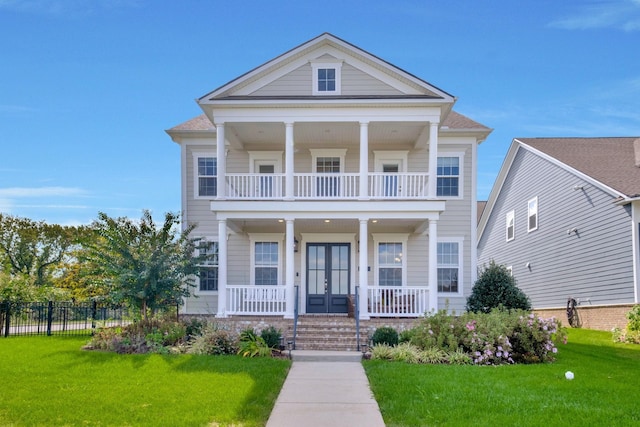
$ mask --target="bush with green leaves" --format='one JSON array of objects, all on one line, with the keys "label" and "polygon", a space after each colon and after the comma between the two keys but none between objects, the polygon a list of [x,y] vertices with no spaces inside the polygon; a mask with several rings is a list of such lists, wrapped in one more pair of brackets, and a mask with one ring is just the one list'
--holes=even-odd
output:
[{"label": "bush with green leaves", "polygon": [[382,344],[386,344],[390,346],[397,346],[399,339],[397,331],[391,327],[386,326],[384,327],[377,328],[372,336],[372,341],[373,345]]},{"label": "bush with green leaves", "polygon": [[201,335],[196,335],[190,344],[187,352],[192,354],[223,355],[236,354],[238,347],[237,340],[228,330],[220,328],[214,324],[208,324],[203,328]]},{"label": "bush with green leaves", "polygon": [[626,327],[624,329],[616,328],[612,329],[614,342],[628,343],[635,344],[640,344],[640,305],[635,305],[627,314],[626,316],[628,320]]},{"label": "bush with green leaves", "polygon": [[276,329],[274,326],[270,326],[262,330],[260,335],[266,344],[270,348],[279,348],[282,335],[281,330]]},{"label": "bush with green leaves", "polygon": [[262,336],[257,335],[253,329],[245,329],[240,334],[237,354],[241,355],[244,357],[267,357],[272,355],[272,349],[267,344],[265,340]]},{"label": "bush with green leaves", "polygon": [[527,295],[521,290],[517,286],[516,280],[504,265],[498,265],[492,260],[488,267],[484,267],[473,287],[466,306],[467,311],[476,312],[488,313],[495,308],[502,307],[506,309],[512,309],[531,310],[531,304]]}]

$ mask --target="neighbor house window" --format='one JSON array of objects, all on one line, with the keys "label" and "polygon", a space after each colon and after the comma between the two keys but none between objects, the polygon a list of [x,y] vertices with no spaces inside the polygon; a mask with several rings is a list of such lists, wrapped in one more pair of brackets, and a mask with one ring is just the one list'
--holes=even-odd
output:
[{"label": "neighbor house window", "polygon": [[196,175],[195,190],[196,197],[215,197],[217,194],[217,161],[216,157],[199,155],[195,155],[195,171]]},{"label": "neighbor house window", "polygon": [[204,241],[199,249],[199,255],[207,257],[200,263],[199,285],[198,289],[201,291],[218,291],[218,242]]},{"label": "neighbor house window", "polygon": [[535,231],[538,227],[538,198],[536,197],[528,201],[528,231]]},{"label": "neighbor house window", "polygon": [[437,196],[446,197],[456,197],[460,196],[460,157],[455,157],[438,157],[437,162]]},{"label": "neighbor house window", "polygon": [[312,63],[313,82],[312,95],[339,95],[341,91],[341,69],[342,63],[339,61],[321,61]]},{"label": "neighbor house window", "polygon": [[254,247],[255,285],[261,286],[278,284],[278,273],[279,257],[278,242],[256,242]]},{"label": "neighbor house window", "polygon": [[382,242],[378,244],[378,282],[379,286],[402,286],[403,280],[403,244],[400,242]]},{"label": "neighbor house window", "polygon": [[514,225],[515,217],[515,211],[513,210],[509,212],[508,212],[506,216],[506,241],[510,241],[514,239],[515,237],[515,223]]},{"label": "neighbor house window", "polygon": [[460,250],[462,245],[458,242],[449,242],[438,242],[437,247],[437,278],[438,292],[445,293],[457,293],[461,290],[459,280],[461,267],[460,263],[461,259]]}]

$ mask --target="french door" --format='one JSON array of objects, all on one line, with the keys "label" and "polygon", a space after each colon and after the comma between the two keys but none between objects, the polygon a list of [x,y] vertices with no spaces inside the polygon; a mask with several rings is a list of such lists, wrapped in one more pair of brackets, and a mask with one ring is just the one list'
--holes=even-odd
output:
[{"label": "french door", "polygon": [[350,290],[350,243],[307,243],[306,249],[307,270],[306,275],[307,290],[306,313],[347,313],[348,307],[348,297]]}]

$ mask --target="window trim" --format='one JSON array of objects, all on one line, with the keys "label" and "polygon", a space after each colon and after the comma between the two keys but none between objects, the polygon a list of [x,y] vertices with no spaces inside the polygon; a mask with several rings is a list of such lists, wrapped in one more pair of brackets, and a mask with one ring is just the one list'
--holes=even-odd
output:
[{"label": "window trim", "polygon": [[[200,287],[200,274],[196,274],[196,286],[194,290],[194,294],[199,295],[211,295],[218,294],[218,289],[214,290],[202,290]],[[206,236],[201,237],[201,242],[214,243],[218,244],[218,256],[219,254],[219,242],[217,238]],[[199,267],[212,268],[214,267],[218,269],[218,275],[219,273],[219,264],[211,264],[205,263],[207,264],[198,264]],[[200,255],[200,249],[197,249],[197,254]],[[219,256],[218,259],[219,262]]]},{"label": "window trim", "polygon": [[[443,237],[439,238],[437,243],[458,243],[458,288],[457,292],[447,292],[437,291],[438,296],[463,296],[464,286],[464,237]],[[436,261],[436,268],[440,268],[440,264]],[[444,267],[442,268],[453,268],[449,266]],[[438,256],[436,253],[436,260]],[[438,287],[438,284],[435,286]]]},{"label": "window trim", "polygon": [[278,253],[277,276],[277,282],[275,286],[279,286],[283,284],[284,273],[283,269],[284,243],[285,235],[282,233],[249,233],[250,249],[250,282],[251,286],[255,286],[255,271],[256,267],[255,258],[255,244],[265,242],[274,242],[278,244]]},{"label": "window trim", "polygon": [[[527,231],[530,232],[534,231],[538,229],[539,217],[538,212],[539,214],[539,206],[538,195],[528,200],[527,205]],[[535,226],[531,228],[531,220],[532,216],[535,216]],[[535,212],[532,213],[531,205],[533,201],[535,208]]]},{"label": "window trim", "polygon": [[[217,196],[203,196],[199,194],[199,179],[200,177],[198,169],[198,162],[200,158],[212,158],[216,159],[216,171],[217,169],[217,153],[209,151],[195,151],[192,153],[193,159],[193,195],[194,199],[205,200],[210,200],[215,198]],[[205,177],[209,177],[209,175],[204,175]]]},{"label": "window trim", "polygon": [[372,234],[374,246],[374,282],[375,286],[379,286],[379,271],[380,267],[379,258],[379,244],[384,243],[400,243],[402,246],[402,282],[400,288],[407,287],[407,260],[408,240],[409,234],[403,233],[375,233]]},{"label": "window trim", "polygon": [[[436,195],[436,197],[443,199],[464,199],[464,164],[465,152],[455,152],[439,151],[437,157],[437,158],[456,157],[458,158],[459,166],[458,164],[459,172],[457,176],[458,180],[458,194],[455,196],[446,196]],[[437,179],[443,177],[454,177],[454,175],[437,175],[437,162],[436,160],[436,169],[435,173],[436,181],[436,194],[437,192]]]},{"label": "window trim", "polygon": [[[512,241],[515,239],[515,210],[510,210],[512,211],[507,212],[506,217],[505,229],[506,235],[506,240],[507,242]],[[510,239],[509,237],[509,231],[510,227],[512,230],[512,235]],[[511,226],[509,225],[510,223],[511,221]]]},{"label": "window trim", "polygon": [[[312,95],[319,96],[341,95],[341,74],[342,60],[319,60],[317,61],[310,61],[312,72]],[[335,69],[335,91],[318,91],[318,73],[320,69]]]}]

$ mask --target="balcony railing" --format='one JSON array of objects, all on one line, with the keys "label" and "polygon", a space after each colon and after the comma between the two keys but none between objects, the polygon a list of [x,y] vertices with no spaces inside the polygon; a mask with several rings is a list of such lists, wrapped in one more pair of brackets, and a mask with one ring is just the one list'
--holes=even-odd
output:
[{"label": "balcony railing", "polygon": [[[356,173],[344,173],[340,174],[326,173],[299,173],[293,175],[293,198],[298,200],[352,200],[361,198],[360,189],[360,175]],[[429,173],[368,173],[367,198],[388,200],[397,199],[429,199],[428,188]],[[286,174],[226,174],[226,197],[231,200],[278,200],[286,197]]]},{"label": "balcony railing", "polygon": [[410,287],[378,286],[373,286],[368,288],[368,307],[370,316],[375,317],[417,317],[425,314],[428,306],[428,287]]}]

